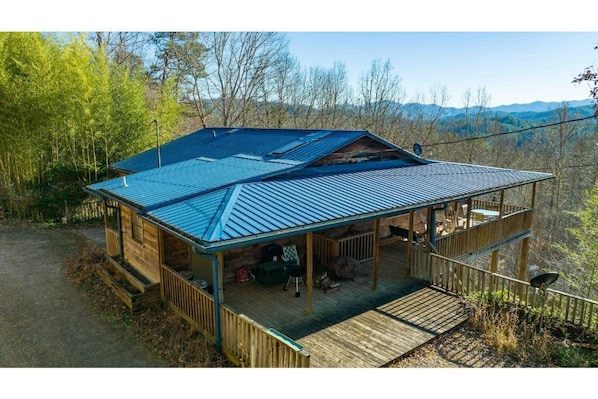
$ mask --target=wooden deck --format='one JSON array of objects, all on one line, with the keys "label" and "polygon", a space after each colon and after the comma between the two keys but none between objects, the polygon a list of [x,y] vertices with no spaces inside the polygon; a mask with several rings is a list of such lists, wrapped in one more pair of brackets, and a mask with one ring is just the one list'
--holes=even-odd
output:
[{"label": "wooden deck", "polygon": [[310,367],[339,368],[362,368],[381,367],[404,355],[463,322],[467,318],[464,305],[457,297],[451,296],[435,288],[427,287],[388,303],[298,340],[311,353]]},{"label": "wooden deck", "polygon": [[372,263],[366,261],[362,266],[362,274],[353,280],[342,281],[339,291],[326,293],[318,289],[313,289],[312,314],[306,314],[306,288],[301,286],[301,297],[294,297],[294,287],[288,291],[281,289],[284,284],[266,286],[256,281],[241,283],[232,282],[224,285],[224,302],[238,312],[246,315],[267,328],[274,328],[304,346],[311,355],[310,367],[381,367],[466,320],[463,306],[458,298],[445,293],[409,276],[405,262],[405,249],[400,242],[381,247],[377,286],[373,291]]}]

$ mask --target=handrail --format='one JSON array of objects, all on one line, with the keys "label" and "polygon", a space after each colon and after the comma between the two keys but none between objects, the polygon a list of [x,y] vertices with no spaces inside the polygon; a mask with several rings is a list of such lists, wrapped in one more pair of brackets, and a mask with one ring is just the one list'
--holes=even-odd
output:
[{"label": "handrail", "polygon": [[458,230],[445,236],[438,237],[436,240],[436,245],[440,254],[449,258],[455,258],[481,250],[501,241],[517,235],[531,229],[531,224],[533,216],[533,209],[525,209],[510,214],[502,218],[493,220],[479,224],[468,229]]},{"label": "handrail", "polygon": [[[222,350],[230,360],[239,365],[251,367],[309,367],[310,356],[309,352],[287,337],[269,330],[245,315],[239,314],[227,305],[221,304],[220,309],[222,332]],[[168,301],[177,312],[201,331],[208,339],[215,339],[214,302],[212,295],[203,290],[196,287],[181,276],[169,266],[161,264],[161,277],[163,298]]]},{"label": "handrail", "polygon": [[431,254],[421,250],[413,249],[411,272],[412,277],[422,279],[434,285],[463,296],[484,292],[499,293],[507,300],[521,306],[540,307],[543,302],[548,314],[559,317],[568,322],[588,328],[598,328],[598,302],[593,300],[566,293],[549,288],[546,291],[546,298],[542,302],[539,291],[527,282],[485,270],[436,254]]}]

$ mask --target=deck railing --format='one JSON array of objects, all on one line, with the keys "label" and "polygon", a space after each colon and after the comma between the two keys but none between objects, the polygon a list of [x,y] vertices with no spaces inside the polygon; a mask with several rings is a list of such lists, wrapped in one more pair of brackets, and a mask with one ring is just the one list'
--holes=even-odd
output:
[{"label": "deck railing", "polygon": [[[225,305],[220,305],[221,319],[222,349],[229,359],[238,365],[246,367],[309,367],[309,353],[292,340],[273,330],[267,329],[244,315],[237,313]],[[167,265],[161,265],[162,298],[168,301],[179,314],[199,329],[207,338],[215,340],[214,303],[213,296],[207,292],[196,287],[186,280]]]},{"label": "deck railing", "polygon": [[221,308],[223,334],[222,341],[223,350],[233,362],[244,367],[289,368],[289,367],[302,368],[309,367],[310,355],[302,346],[272,329],[267,329],[245,315],[237,313],[224,304]]},{"label": "deck railing", "polygon": [[[471,203],[472,205],[472,209],[485,209],[497,211],[500,211],[500,202],[480,200],[478,199],[473,199]],[[528,209],[517,205],[507,204],[503,204],[502,211],[502,215],[505,216],[509,215],[513,213],[519,212]]]},{"label": "deck railing", "polygon": [[494,244],[515,236],[530,229],[532,220],[533,213],[533,209],[524,209],[510,214],[502,218],[489,221],[472,227],[468,229],[460,230],[448,235],[439,237],[436,240],[435,245],[441,255],[451,258],[455,258],[487,248]]},{"label": "deck railing", "polygon": [[539,290],[533,287],[527,282],[494,273],[438,255],[429,253],[422,250],[413,249],[412,254],[411,273],[412,277],[427,281],[434,285],[463,296],[487,292],[501,293],[504,299],[521,306],[529,306],[533,308],[544,306],[546,314],[561,318],[570,323],[588,328],[598,328],[598,302],[548,288],[546,292],[546,297],[542,298]]},{"label": "deck railing", "polygon": [[182,316],[201,330],[203,334],[211,337],[215,337],[214,309],[214,302],[212,296],[205,291],[197,288],[177,273],[172,269],[166,265],[162,265],[161,270],[161,275],[162,293],[163,299],[168,301]]},{"label": "deck railing", "polygon": [[374,245],[374,231],[364,233],[336,239],[317,234],[313,234],[314,249],[314,253],[320,260],[323,264],[327,264],[333,258],[337,256],[348,256],[361,262],[373,259]]},{"label": "deck railing", "polygon": [[110,228],[106,228],[105,230],[106,248],[107,254],[112,257],[116,257],[120,256],[120,249],[119,236],[118,232]]}]

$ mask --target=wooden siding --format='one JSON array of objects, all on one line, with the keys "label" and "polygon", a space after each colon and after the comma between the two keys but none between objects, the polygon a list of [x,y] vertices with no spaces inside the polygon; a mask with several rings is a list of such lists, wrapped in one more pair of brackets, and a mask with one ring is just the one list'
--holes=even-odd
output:
[{"label": "wooden siding", "polygon": [[282,246],[290,244],[294,244],[296,246],[300,259],[300,263],[304,266],[306,261],[304,256],[306,244],[304,236],[295,236],[295,237],[259,244],[249,246],[223,252],[224,262],[224,272],[223,281],[227,282],[236,280],[236,271],[238,267],[245,266],[255,267],[263,262],[263,248],[267,245],[274,243]]},{"label": "wooden siding", "polygon": [[112,257],[120,256],[120,248],[119,237],[118,232],[110,228],[106,228],[105,230],[106,250],[107,254]]},{"label": "wooden siding", "polygon": [[[522,306],[537,308],[542,306],[542,299],[538,291],[527,282],[515,279],[478,268],[438,255],[415,250],[411,267],[413,277],[427,281],[436,286],[461,295],[470,295],[474,293],[492,292],[501,294],[507,300]],[[598,302],[548,288],[545,300],[546,314],[552,316],[559,317],[568,322],[588,328],[598,328]]]},{"label": "wooden siding", "polygon": [[143,234],[143,241],[139,242],[133,238],[132,231],[132,222],[131,215],[135,210],[121,205],[120,207],[124,252],[124,259],[146,276],[155,282],[160,282],[160,276],[159,249],[158,229],[155,225],[142,221]]},{"label": "wooden siding", "polygon": [[162,232],[164,263],[174,269],[189,269],[190,265],[190,249],[189,244],[166,232]]},{"label": "wooden siding", "polygon": [[477,225],[465,230],[459,230],[451,234],[439,237],[436,240],[435,245],[439,253],[443,256],[453,259],[492,247],[494,245],[499,244],[503,241],[530,231],[533,214],[532,209],[528,209],[512,213],[508,216]]},{"label": "wooden siding", "polygon": [[369,137],[363,137],[358,140],[344,147],[314,163],[313,166],[328,165],[346,163],[352,163],[370,161],[376,161],[394,159],[403,159],[407,157],[399,152]]}]

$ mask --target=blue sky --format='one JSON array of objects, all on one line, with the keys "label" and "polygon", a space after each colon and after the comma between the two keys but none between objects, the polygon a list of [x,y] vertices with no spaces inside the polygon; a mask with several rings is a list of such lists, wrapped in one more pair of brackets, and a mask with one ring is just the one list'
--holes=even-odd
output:
[{"label": "blue sky", "polygon": [[463,105],[463,95],[468,89],[474,92],[483,87],[490,94],[492,106],[539,101],[565,101],[587,99],[589,90],[587,85],[571,85],[572,78],[589,65],[598,65],[598,51],[593,49],[598,43],[598,32],[377,32],[289,32],[290,52],[296,56],[303,67],[319,66],[329,68],[337,61],[344,64],[351,82],[356,84],[360,75],[368,70],[375,59],[390,60],[395,72],[400,78],[408,100],[414,98],[419,93],[429,97],[429,90],[435,86],[444,86],[450,96],[449,105],[458,107]]},{"label": "blue sky", "polygon": [[483,87],[490,94],[492,106],[537,101],[565,101],[587,99],[589,91],[587,86],[571,84],[572,78],[587,66],[598,65],[598,26],[595,20],[595,0],[581,0],[556,6],[511,0],[482,4],[477,0],[432,0],[410,4],[380,0],[352,3],[345,0],[303,0],[299,2],[281,2],[277,0],[229,0],[221,3],[184,0],[170,0],[166,6],[154,6],[146,2],[114,0],[104,0],[98,4],[73,8],[70,0],[43,1],[34,0],[26,2],[11,2],[4,6],[0,21],[0,30],[67,31],[96,31],[100,30],[127,31],[242,31],[253,30],[287,32],[290,42],[290,50],[304,67],[316,66],[331,67],[335,61],[344,63],[351,82],[355,85],[360,74],[368,70],[373,59],[390,60],[409,100],[419,93],[427,95],[433,86],[444,86],[450,96],[449,106],[462,106],[464,90],[475,91]]}]

